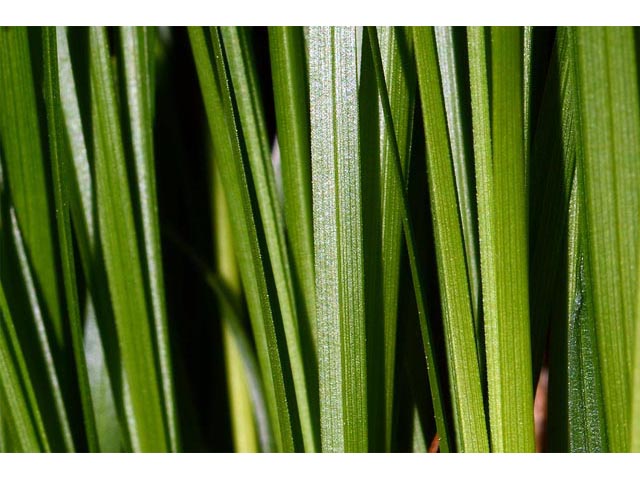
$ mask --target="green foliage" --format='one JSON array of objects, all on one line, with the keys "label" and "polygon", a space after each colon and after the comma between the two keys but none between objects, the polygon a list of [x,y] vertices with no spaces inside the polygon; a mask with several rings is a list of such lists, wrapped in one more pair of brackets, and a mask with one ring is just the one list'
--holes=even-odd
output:
[{"label": "green foliage", "polygon": [[480,365],[476,347],[473,306],[470,294],[471,289],[465,257],[463,237],[463,223],[456,200],[456,181],[449,143],[442,88],[438,74],[435,36],[432,28],[415,28],[414,36],[427,148],[427,167],[436,250],[436,261],[438,268],[445,336],[457,446],[460,451],[488,451],[489,446],[486,428],[480,376]]},{"label": "green foliage", "polygon": [[640,174],[637,167],[637,159],[640,154],[640,110],[634,34],[632,28],[576,28],[576,57],[581,135],[584,152],[584,182],[589,243],[591,249],[590,266],[593,277],[594,307],[603,379],[603,389],[607,423],[614,428],[608,429],[610,449],[615,452],[628,451],[630,436],[630,370],[634,333],[637,250],[637,217]]},{"label": "green foliage", "polygon": [[368,448],[367,375],[365,293],[362,214],[361,163],[358,118],[356,29],[351,27],[310,27],[308,37],[312,188],[313,193],[317,320],[317,328],[321,437],[323,451],[365,452]]},{"label": "green foliage", "polygon": [[[555,27],[342,27],[38,28],[0,27],[0,450],[24,452],[126,451],[359,452],[425,451],[437,445],[440,452],[640,451],[640,348],[637,227],[639,210],[640,102],[638,93],[637,32],[632,28]],[[549,373],[546,436],[537,442],[534,430],[534,386]]]},{"label": "green foliage", "polygon": [[[476,159],[476,183],[478,187],[478,210],[484,318],[492,451],[532,451],[534,447],[532,408],[533,401],[530,347],[528,290],[526,165],[525,158],[523,107],[523,74],[522,33],[518,28],[492,27],[489,33],[489,43],[485,43],[485,32],[474,28],[469,31],[470,55],[473,59],[472,89]],[[489,60],[485,51],[490,50]],[[478,85],[474,88],[475,78]]]}]

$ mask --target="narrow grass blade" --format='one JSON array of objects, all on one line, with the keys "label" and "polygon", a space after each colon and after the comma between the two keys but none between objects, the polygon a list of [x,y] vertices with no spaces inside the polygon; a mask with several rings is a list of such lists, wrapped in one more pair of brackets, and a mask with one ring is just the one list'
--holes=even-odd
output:
[{"label": "narrow grass blade", "polygon": [[441,394],[442,389],[438,372],[435,366],[435,360],[431,330],[427,317],[426,296],[419,265],[416,255],[416,243],[410,215],[407,187],[408,184],[404,178],[400,152],[396,135],[387,86],[385,79],[380,47],[375,27],[367,27],[367,35],[371,51],[377,86],[382,107],[385,134],[389,142],[389,152],[391,157],[392,171],[390,178],[393,182],[390,188],[394,188],[400,193],[401,205],[400,211],[402,218],[404,233],[418,312],[419,321],[425,353],[430,387],[438,431],[443,451],[449,451],[449,436]]},{"label": "narrow grass blade", "polygon": [[[90,141],[90,134],[84,126],[91,119],[83,118],[81,112],[81,101],[91,102],[87,91],[86,98],[82,98],[82,91],[76,85],[76,76],[82,79],[84,58],[75,58],[73,64],[69,46],[67,29],[59,27],[57,33],[58,66],[60,94],[66,138],[67,154],[71,159],[65,181],[73,230],[78,247],[82,268],[87,284],[88,296],[83,314],[85,329],[84,347],[86,352],[88,373],[97,423],[97,431],[101,451],[114,452],[119,450],[122,443],[127,444],[126,436],[121,436],[121,424],[125,425],[124,414],[116,415],[117,408],[124,413],[123,401],[130,406],[130,399],[121,394],[121,365],[107,278],[104,270],[96,218],[95,183],[92,176],[87,145]],[[87,76],[89,68],[86,64]]]},{"label": "narrow grass blade", "polygon": [[[4,205],[6,245],[1,265],[5,291],[14,316],[25,320],[16,324],[17,333],[26,356],[30,358],[30,375],[43,386],[36,391],[46,428],[50,430],[49,441],[54,451],[73,451],[73,441],[67,415],[64,411],[65,400],[70,400],[67,377],[60,377],[56,367],[65,368],[71,358],[67,349],[69,337],[62,321],[59,298],[55,231],[50,206],[50,187],[43,149],[47,139],[42,133],[39,117],[42,98],[36,84],[40,79],[37,73],[41,58],[30,58],[33,51],[35,56],[41,46],[37,41],[30,44],[27,28],[9,27],[0,30],[0,146],[3,155],[7,200],[12,206]],[[23,256],[18,256],[15,226],[19,222]],[[17,215],[18,220],[14,222],[11,215]],[[31,283],[27,286],[24,282],[27,277]]]},{"label": "narrow grass blade", "polygon": [[60,95],[69,149],[73,162],[73,171],[75,175],[69,176],[70,184],[69,190],[73,200],[71,206],[74,228],[76,232],[81,252],[87,250],[86,258],[90,257],[89,252],[93,253],[95,249],[96,235],[97,230],[94,212],[94,181],[92,177],[87,146],[88,141],[85,136],[79,98],[80,94],[77,88],[66,29],[61,27],[57,29],[58,61]]},{"label": "narrow grass blade", "polygon": [[98,452],[98,446],[94,414],[83,346],[83,332],[80,314],[80,308],[76,283],[75,261],[73,251],[69,210],[68,192],[64,180],[68,175],[67,159],[63,149],[64,135],[59,89],[57,53],[57,39],[55,27],[45,27],[43,34],[43,45],[45,80],[45,98],[47,109],[50,154],[58,230],[61,261],[64,281],[66,303],[78,382],[82,407],[85,431],[89,452]]},{"label": "narrow grass blade", "polygon": [[[491,27],[489,45],[485,44],[485,30],[479,27],[470,27],[468,31],[470,74],[478,198],[479,229],[488,388],[492,451],[534,451],[533,418],[533,399],[530,348],[528,291],[526,175],[525,167],[522,74],[522,41],[520,28]],[[486,59],[490,48],[490,64]]]},{"label": "narrow grass blade", "polygon": [[146,282],[149,286],[153,316],[153,322],[162,390],[163,409],[168,429],[169,449],[175,453],[179,448],[171,363],[171,356],[167,330],[167,321],[160,241],[153,146],[153,75],[153,29],[149,27],[122,27],[120,30],[128,112],[135,164],[136,180],[143,230],[145,260],[144,271]]},{"label": "narrow grass blade", "polygon": [[276,116],[277,138],[280,152],[286,233],[292,259],[291,274],[299,313],[298,320],[300,341],[305,363],[311,418],[314,434],[313,451],[318,450],[319,435],[318,414],[317,335],[315,291],[315,283],[311,180],[311,165],[307,68],[303,29],[299,27],[269,27],[269,38],[271,67],[274,89],[274,103]]},{"label": "narrow grass blade", "polygon": [[[478,236],[480,244],[480,259],[483,324],[487,324],[488,318],[487,313],[496,311],[497,306],[496,279],[492,244],[494,235],[492,225],[494,221],[491,215],[491,198],[490,179],[492,155],[491,130],[491,119],[489,103],[489,85],[486,54],[488,49],[485,40],[486,30],[482,27],[468,27],[467,32],[473,135],[478,219]],[[487,348],[485,349],[484,355],[486,363]],[[490,432],[490,439],[493,444]]]},{"label": "narrow grass blade", "polygon": [[[2,431],[2,452],[31,452],[50,451],[49,441],[39,408],[33,387],[33,383],[26,366],[24,354],[19,342],[18,337],[7,302],[4,287],[0,279],[0,419]],[[6,263],[9,238],[5,213],[9,209],[5,205],[9,198],[6,191],[3,160],[0,151],[0,203],[0,208],[3,213],[0,217],[0,253],[2,257],[2,264]]]},{"label": "narrow grass blade", "polygon": [[627,434],[629,418],[625,406],[629,398],[628,383],[632,344],[629,338],[633,329],[636,264],[633,260],[637,251],[638,174],[636,160],[640,150],[640,143],[636,59],[633,30],[629,28],[606,28],[589,31],[577,28],[578,57],[582,122],[585,141],[585,186],[590,232],[591,264],[594,275],[595,306],[601,352],[609,438],[612,451],[626,451],[628,444]]},{"label": "narrow grass blade", "polygon": [[25,287],[31,314],[37,336],[37,343],[41,353],[46,371],[46,378],[49,383],[48,387],[52,395],[57,424],[60,429],[64,446],[67,452],[76,451],[69,421],[69,417],[54,353],[51,343],[51,339],[47,331],[31,266],[22,233],[15,210],[11,207],[10,212],[11,229],[21,274],[21,281]]},{"label": "narrow grass blade", "polygon": [[52,344],[55,350],[64,349],[67,341],[61,315],[57,273],[55,235],[50,206],[50,194],[44,160],[35,84],[33,76],[29,40],[26,27],[8,27],[0,30],[0,142],[6,167],[5,173],[12,201],[20,222],[28,255],[32,262],[34,275],[42,292],[44,315],[45,320],[52,330]]},{"label": "narrow grass blade", "polygon": [[3,405],[8,407],[9,414],[3,413],[3,421],[14,433],[16,442],[21,452],[32,452],[49,451],[49,445],[46,432],[41,418],[32,383],[28,373],[24,357],[20,347],[5,296],[3,287],[0,282],[0,375]]},{"label": "narrow grass blade", "polygon": [[[402,191],[404,182],[396,180],[395,153],[389,130],[385,129],[385,115],[380,111],[378,120],[380,132],[379,139],[381,206],[381,215],[382,298],[384,365],[384,381],[382,386],[384,393],[384,438],[383,451],[391,451],[393,434],[396,345],[400,267],[402,240]],[[396,27],[378,27],[377,32],[383,69],[388,82],[390,110],[393,120],[402,169],[406,171],[410,156],[416,88],[417,84],[414,63],[410,60],[413,55],[413,44],[411,36],[407,29]],[[379,356],[379,350],[373,354]]]},{"label": "narrow grass blade", "polygon": [[480,368],[476,346],[473,309],[466,263],[463,236],[463,220],[460,215],[453,164],[450,150],[442,86],[440,82],[436,44],[433,29],[428,27],[414,29],[417,67],[427,147],[427,166],[436,248],[436,256],[441,289],[443,317],[457,447],[459,451],[488,451],[489,445],[487,434],[480,374]]},{"label": "narrow grass blade", "polygon": [[[228,391],[234,450],[239,453],[249,453],[258,451],[258,440],[251,401],[248,378],[242,364],[242,356],[233,335],[227,316],[223,308],[222,328]],[[240,279],[234,253],[229,211],[224,199],[223,185],[219,179],[219,175],[214,169],[213,173],[213,186],[214,235],[217,265],[220,278],[224,281],[233,295],[239,298],[241,294]]]},{"label": "narrow grass blade", "polygon": [[[464,245],[466,266],[472,305],[473,316],[476,327],[476,336],[481,339],[482,333],[479,311],[480,307],[480,274],[477,226],[477,213],[473,180],[474,176],[472,158],[473,152],[467,149],[465,133],[465,127],[462,91],[465,86],[459,81],[461,67],[453,27],[434,27],[444,106],[446,114],[451,156],[453,165],[460,220]],[[479,342],[478,349],[483,345]]]},{"label": "narrow grass blade", "polygon": [[569,216],[568,260],[569,258],[568,285],[568,356],[567,360],[568,400],[568,451],[573,452],[598,452],[607,451],[607,434],[602,393],[602,381],[599,363],[595,319],[593,315],[593,301],[587,248],[588,242],[582,183],[579,172],[575,172]]},{"label": "narrow grass blade", "polygon": [[366,333],[364,300],[365,290],[363,269],[362,206],[360,184],[360,159],[358,129],[358,116],[356,42],[356,29],[349,27],[310,27],[308,45],[310,92],[312,173],[314,218],[314,233],[319,360],[320,412],[322,450],[330,452],[362,452],[368,450]]},{"label": "narrow grass blade", "polygon": [[303,308],[304,315],[307,319],[315,345],[316,332],[315,311],[315,284],[313,238],[313,225],[311,203],[311,167],[309,125],[308,88],[305,51],[302,27],[269,27],[270,57],[274,88],[274,98],[281,162],[284,197],[284,210],[288,242],[292,253],[294,278],[300,283],[299,303]]},{"label": "narrow grass blade", "polygon": [[584,148],[584,179],[591,268],[593,277],[594,305],[599,347],[610,449],[614,452],[623,452],[629,449],[630,366],[632,359],[633,321],[636,301],[638,217],[640,178],[637,161],[640,156],[640,110],[634,34],[632,28],[577,28],[576,33],[580,115]]},{"label": "narrow grass blade", "polygon": [[309,374],[315,372],[315,359],[311,356],[303,357],[303,351],[312,352],[313,344],[309,341],[304,344],[301,335],[301,330],[309,332],[309,328],[301,328],[300,320],[307,321],[307,318],[299,318],[292,278],[288,251],[285,240],[284,223],[277,201],[275,182],[266,130],[266,125],[253,54],[249,44],[248,29],[235,27],[221,27],[221,33],[232,85],[232,92],[238,112],[238,118],[249,164],[270,261],[278,299],[290,362],[300,424],[305,451],[314,453],[317,449],[316,428],[313,420],[315,411],[310,396],[309,379]]},{"label": "narrow grass blade", "polygon": [[[566,321],[552,323],[549,359],[550,378],[549,393],[549,446],[551,451],[590,452],[608,451],[607,438],[593,301],[593,292],[590,266],[582,168],[584,164],[576,78],[575,37],[573,28],[562,27],[558,30],[539,121],[540,128],[534,146],[534,161],[547,171],[546,178],[537,180],[533,175],[532,190],[540,192],[543,204],[532,205],[532,213],[543,209],[544,213],[532,216],[534,228],[549,229],[545,240],[542,232],[534,239],[533,258],[556,263],[560,258],[559,246],[566,244],[561,235],[566,235],[567,258],[566,289],[560,289],[566,303]],[[537,294],[550,296],[553,286],[544,288],[543,268],[536,265],[531,276],[538,272]],[[536,309],[549,314],[549,306]],[[537,322],[549,322],[543,317],[538,317]],[[533,324],[532,331],[544,326]],[[548,166],[543,158],[550,157]]]},{"label": "narrow grass blade", "polygon": [[[574,41],[571,28],[558,28],[551,57],[532,149],[531,169],[530,240],[530,286],[533,375],[540,371],[548,332],[549,336],[548,360],[549,388],[547,441],[549,451],[606,451],[606,438],[595,333],[595,323],[585,236],[586,226],[584,215],[582,177],[576,157],[581,151],[575,71]],[[557,268],[561,263],[566,263],[566,268]]]},{"label": "narrow grass blade", "polygon": [[[364,208],[362,216],[363,230],[364,271],[367,296],[366,300],[368,366],[367,379],[369,430],[369,452],[390,451],[393,431],[396,347],[396,335],[398,316],[398,295],[401,246],[401,210],[398,204],[403,182],[396,184],[393,156],[388,132],[378,98],[378,90],[369,37],[365,33],[362,38],[362,46],[358,85],[360,125],[360,139],[372,139],[361,142],[362,174],[361,189]],[[411,38],[403,28],[380,28],[380,46],[383,66],[389,77],[393,94],[390,98],[401,144],[402,161],[405,166],[410,152],[416,81]]]},{"label": "narrow grass blade", "polygon": [[283,367],[283,361],[269,291],[263,259],[266,252],[255,223],[255,209],[248,183],[249,177],[238,135],[240,131],[234,111],[230,81],[226,68],[220,35],[215,28],[209,32],[199,28],[189,28],[189,35],[210,127],[217,167],[224,185],[227,204],[238,206],[235,211],[236,221],[232,222],[232,230],[243,287],[246,295],[249,313],[256,342],[260,366],[264,382],[268,409],[277,451],[292,451],[295,449]]},{"label": "narrow grass blade", "polygon": [[167,430],[162,409],[162,399],[160,383],[155,366],[153,338],[151,331],[153,320],[146,302],[142,270],[134,221],[115,88],[109,55],[109,47],[105,28],[90,29],[92,115],[99,227],[120,347],[124,372],[124,384],[131,397],[131,410],[127,412],[127,419],[129,434],[134,451],[166,451],[169,446],[167,442]]}]

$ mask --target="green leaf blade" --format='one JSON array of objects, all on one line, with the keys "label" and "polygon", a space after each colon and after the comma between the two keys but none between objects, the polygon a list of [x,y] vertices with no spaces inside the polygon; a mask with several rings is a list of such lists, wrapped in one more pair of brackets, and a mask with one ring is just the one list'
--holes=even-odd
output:
[{"label": "green leaf blade", "polygon": [[316,452],[316,430],[312,415],[312,403],[310,399],[308,372],[312,372],[316,365],[312,356],[303,357],[303,351],[310,351],[313,344],[303,345],[300,333],[301,329],[293,283],[289,257],[285,239],[284,222],[276,198],[275,179],[269,152],[265,121],[255,65],[250,47],[247,29],[235,27],[222,27],[221,31],[224,49],[228,63],[235,102],[238,109],[238,118],[245,145],[261,221],[263,228],[278,300],[291,368],[299,418],[305,450],[309,452]]},{"label": "green leaf blade", "polygon": [[240,206],[237,211],[238,221],[232,222],[233,239],[237,244],[237,258],[255,338],[261,372],[264,381],[268,409],[277,450],[291,452],[295,449],[285,382],[273,314],[269,300],[269,292],[262,258],[263,254],[254,219],[253,205],[247,182],[247,172],[239,141],[237,120],[234,114],[229,78],[225,65],[220,35],[215,28],[210,33],[200,28],[189,28],[189,35],[212,136],[214,151],[228,204]]},{"label": "green leaf blade", "polygon": [[[474,148],[476,152],[476,183],[478,190],[478,205],[486,353],[492,452],[534,451],[533,420],[533,400],[530,345],[528,290],[526,176],[525,162],[522,78],[523,72],[522,38],[519,28],[491,27],[489,46],[485,44],[483,28],[469,27],[470,68],[474,133]],[[486,48],[491,48],[491,63],[486,61]]]},{"label": "green leaf blade", "polygon": [[489,445],[486,428],[479,362],[476,346],[473,310],[463,239],[463,220],[459,213],[454,170],[449,144],[443,93],[438,72],[438,62],[434,32],[430,27],[414,29],[415,46],[427,146],[427,165],[439,277],[442,290],[442,306],[445,335],[457,445],[460,451],[488,451]]},{"label": "green leaf blade", "polygon": [[[384,355],[384,442],[385,451],[391,451],[394,426],[394,406],[396,357],[397,353],[396,345],[402,238],[402,191],[404,183],[401,178],[396,178],[395,153],[390,133],[385,128],[385,114],[380,112],[379,117],[380,131],[379,140],[381,179],[381,224],[382,232],[381,243],[382,271],[383,333]],[[389,108],[392,118],[403,172],[407,170],[411,151],[412,130],[416,96],[416,74],[413,62],[408,61],[413,55],[413,43],[409,30],[401,27],[378,27],[377,31],[383,70],[388,81]],[[378,356],[380,352],[375,352],[373,356]]]},{"label": "green leaf blade", "polygon": [[[234,450],[239,453],[250,453],[258,451],[258,439],[251,402],[249,380],[242,363],[243,358],[240,347],[234,337],[233,329],[230,325],[233,320],[233,315],[226,309],[222,308],[222,319],[223,341],[225,353],[227,381],[234,446]],[[226,284],[231,294],[238,298],[241,294],[240,279],[234,253],[229,211],[224,199],[223,185],[218,174],[214,171],[214,190],[213,195],[215,248],[218,265],[219,276]]]},{"label": "green leaf blade", "polygon": [[91,132],[85,130],[85,123],[90,124],[90,118],[83,117],[82,107],[84,102],[90,111],[90,96],[75,79],[89,78],[89,59],[81,56],[72,58],[68,36],[81,34],[78,38],[87,39],[88,31],[72,32],[65,28],[57,27],[57,44],[60,97],[66,137],[66,154],[71,157],[64,177],[74,236],[77,243],[83,273],[87,283],[88,297],[83,311],[84,335],[84,347],[93,404],[95,412],[97,433],[101,451],[116,452],[130,442],[122,433],[126,423],[123,412],[127,409],[131,410],[131,398],[123,394],[120,355],[108,284],[104,267],[96,217],[95,181],[93,177],[87,145],[91,142]]},{"label": "green leaf blade", "polygon": [[568,402],[569,439],[568,446],[570,452],[598,452],[607,451],[607,433],[602,392],[602,382],[599,361],[595,319],[593,315],[593,293],[590,277],[587,244],[587,237],[582,180],[578,171],[574,181],[569,217],[569,267],[568,310],[569,314],[568,337],[568,371],[567,375],[569,395]]},{"label": "green leaf blade", "polygon": [[42,387],[37,390],[41,409],[50,408],[46,403],[48,399],[45,395],[50,394],[53,402],[50,421],[48,428],[59,428],[61,439],[60,447],[69,452],[75,451],[74,441],[69,420],[69,414],[65,397],[60,369],[55,353],[51,336],[45,323],[45,318],[40,304],[38,292],[32,266],[29,260],[25,243],[15,210],[11,207],[10,214],[11,228],[18,264],[22,278],[20,279],[25,287],[30,314],[36,338],[34,343],[42,356],[48,389]]},{"label": "green leaf blade", "polygon": [[576,28],[577,56],[577,71],[584,156],[584,179],[591,268],[593,276],[594,303],[602,372],[605,404],[610,449],[614,452],[628,451],[630,435],[629,426],[631,342],[633,327],[637,255],[637,213],[639,205],[640,173],[637,168],[637,159],[640,155],[640,107],[638,96],[635,46],[632,28]]},{"label": "green leaf blade", "polygon": [[347,27],[310,27],[308,37],[311,123],[312,181],[313,185],[314,232],[320,387],[320,414],[322,451],[337,451],[358,452],[367,451],[366,359],[362,241],[359,140],[358,134],[356,36],[355,29]]},{"label": "green leaf blade", "polygon": [[58,77],[58,54],[56,28],[47,27],[43,33],[43,46],[45,70],[45,95],[49,133],[49,138],[57,222],[66,301],[73,350],[83,413],[85,431],[89,452],[98,451],[98,444],[95,421],[83,344],[83,331],[80,314],[80,308],[76,284],[75,261],[72,246],[68,193],[63,179],[68,173],[63,145],[64,139]]},{"label": "green leaf blade", "polygon": [[277,131],[281,132],[278,138],[282,165],[282,174],[284,197],[284,211],[288,237],[295,266],[296,277],[301,284],[301,298],[314,342],[316,337],[315,306],[315,283],[313,237],[313,225],[311,203],[311,175],[308,98],[307,93],[306,62],[302,27],[269,27],[269,39],[274,89],[274,102],[276,110]]},{"label": "green leaf blade", "polygon": [[64,349],[67,339],[64,333],[58,288],[55,235],[50,204],[50,193],[47,181],[38,111],[36,91],[28,34],[26,27],[7,27],[0,32],[0,132],[8,186],[24,236],[25,245],[33,265],[34,275],[42,291],[44,312],[47,323],[51,323],[53,334],[53,345],[55,349]]},{"label": "green leaf blade", "polygon": [[[481,323],[479,318],[480,288],[480,281],[478,243],[475,197],[473,190],[473,169],[471,155],[467,150],[466,142],[462,92],[463,87],[458,80],[460,66],[456,57],[457,47],[453,27],[434,27],[442,87],[442,93],[446,114],[451,156],[454,168],[456,190],[461,221],[470,292],[477,335],[481,335]],[[482,348],[480,343],[478,349]]]},{"label": "green leaf blade", "polygon": [[31,380],[28,373],[24,357],[18,341],[2,284],[0,282],[0,313],[1,317],[0,332],[0,364],[1,394],[2,406],[8,405],[11,415],[6,416],[7,427],[11,424],[21,451],[33,453],[43,451],[50,451],[49,443],[39,410]]},{"label": "green leaf blade", "polygon": [[[168,448],[158,375],[155,366],[150,315],[145,296],[143,278],[128,182],[122,138],[107,43],[106,32],[103,28],[92,28],[90,32],[93,134],[100,237],[104,252],[107,275],[121,351],[125,386],[131,398],[131,410],[127,412],[128,431],[133,449],[137,451],[164,451]],[[127,271],[127,279],[122,275]]]},{"label": "green leaf blade", "polygon": [[124,70],[129,118],[131,127],[136,177],[143,229],[145,260],[145,280],[149,287],[152,307],[155,338],[158,350],[163,407],[167,422],[170,451],[177,452],[179,447],[175,401],[173,390],[173,378],[171,370],[171,354],[169,344],[160,240],[153,147],[152,116],[154,103],[150,67],[153,43],[152,29],[148,27],[122,27],[120,31],[124,62]]},{"label": "green leaf blade", "polygon": [[435,360],[432,329],[427,317],[426,293],[422,274],[416,253],[416,243],[411,218],[409,214],[408,185],[407,179],[403,180],[401,156],[395,131],[394,122],[385,77],[381,51],[375,27],[367,27],[367,37],[372,55],[373,65],[379,95],[382,106],[383,126],[386,139],[389,143],[389,152],[392,158],[391,162],[392,172],[388,180],[394,182],[388,187],[396,189],[396,193],[400,192],[402,221],[416,303],[420,329],[427,367],[429,384],[441,451],[449,452],[449,423],[445,417],[440,375],[436,367]]}]

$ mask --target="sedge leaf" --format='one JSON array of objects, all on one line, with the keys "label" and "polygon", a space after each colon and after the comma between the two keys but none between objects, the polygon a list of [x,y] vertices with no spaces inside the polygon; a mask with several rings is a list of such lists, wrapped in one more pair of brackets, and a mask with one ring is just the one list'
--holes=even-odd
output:
[{"label": "sedge leaf", "polygon": [[[536,281],[533,299],[540,305],[531,312],[542,316],[533,317],[532,332],[545,328],[553,311],[548,305],[542,305],[542,299],[550,296],[548,283],[553,284],[543,274],[549,262],[557,263],[561,254],[561,245],[566,244],[566,291],[559,289],[566,305],[565,320],[551,323],[549,363],[549,447],[551,451],[598,452],[608,450],[593,302],[593,293],[590,269],[583,180],[583,152],[578,112],[575,60],[575,37],[573,29],[564,27],[558,29],[543,99],[533,151],[533,165],[541,170],[532,179],[532,187],[538,194],[538,200],[531,207],[533,227],[542,230],[533,236],[532,261],[532,279]],[[556,273],[556,284],[565,277]],[[534,335],[533,349],[541,351],[541,345],[536,347]],[[539,260],[544,266],[536,265]]]},{"label": "sedge leaf", "polygon": [[[229,325],[233,320],[228,319],[233,315],[223,308],[222,315],[223,344],[225,351],[225,361],[234,447],[234,451],[249,453],[258,451],[258,440],[251,402],[250,381],[242,364],[243,357]],[[241,290],[240,280],[233,248],[233,242],[228,208],[224,200],[223,186],[215,169],[212,173],[214,178],[213,198],[215,246],[219,276],[226,284],[229,290],[234,296],[239,297]]]},{"label": "sedge leaf", "polygon": [[313,226],[311,206],[311,175],[308,95],[303,31],[301,27],[269,27],[270,56],[274,88],[274,102],[276,111],[277,131],[282,133],[278,138],[282,167],[282,178],[284,197],[284,211],[288,237],[294,265],[295,278],[300,282],[300,299],[310,327],[312,339],[316,339],[313,231]]},{"label": "sedge leaf", "polygon": [[578,171],[575,176],[569,215],[568,257],[569,261],[568,281],[568,354],[567,358],[568,400],[568,448],[570,452],[601,452],[607,450],[607,436],[601,386],[602,382],[598,358],[596,329],[593,314],[592,288],[590,279],[587,244],[587,230],[585,221],[584,202],[582,190],[582,179]]},{"label": "sedge leaf", "polygon": [[222,40],[217,29],[189,28],[189,35],[210,127],[214,153],[228,205],[237,205],[236,221],[232,222],[232,230],[243,287],[245,292],[259,359],[260,368],[265,384],[265,394],[276,447],[280,451],[294,451],[295,447],[282,359],[275,316],[270,302],[269,287],[263,259],[266,252],[255,221],[255,208],[248,183],[249,177],[245,155],[239,141],[239,128],[231,95],[231,86],[222,48]]},{"label": "sedge leaf", "polygon": [[58,67],[60,94],[66,137],[66,154],[70,156],[67,173],[64,178],[73,229],[78,247],[83,273],[87,283],[88,295],[83,314],[85,329],[84,339],[90,385],[97,423],[96,427],[101,451],[114,452],[119,451],[121,444],[121,424],[125,425],[123,401],[130,404],[130,398],[121,394],[121,364],[111,305],[96,219],[95,183],[92,175],[87,146],[91,133],[85,131],[84,124],[91,121],[81,115],[82,100],[90,101],[89,95],[83,99],[75,77],[84,66],[81,58],[76,58],[72,61],[67,29],[58,26],[57,35]]},{"label": "sedge leaf", "polygon": [[456,439],[458,451],[488,451],[489,446],[486,428],[479,362],[476,346],[473,308],[466,262],[463,235],[463,223],[457,203],[456,186],[453,163],[449,146],[442,87],[438,73],[438,63],[435,38],[432,27],[414,28],[417,66],[427,146],[427,166],[436,248],[438,271],[441,287],[443,317],[451,390]]},{"label": "sedge leaf", "polygon": [[[485,41],[485,30],[480,27],[468,27],[468,34],[474,143],[478,197],[479,230],[489,405],[489,414],[492,451],[502,452],[517,451],[534,451],[533,420],[533,398],[530,347],[528,290],[526,176],[524,137],[522,78],[523,72],[522,39],[520,29],[508,27],[491,27],[489,45]],[[490,48],[490,60],[486,59]]]},{"label": "sedge leaf", "polygon": [[135,163],[136,182],[143,226],[145,269],[145,279],[150,291],[155,339],[158,349],[158,359],[162,392],[163,409],[166,416],[170,451],[178,451],[178,437],[170,353],[168,335],[161,253],[153,149],[153,77],[151,69],[154,43],[153,29],[148,27],[124,27],[120,30],[123,55],[128,111]]},{"label": "sedge leaf", "polygon": [[358,134],[357,43],[355,27],[310,27],[308,43],[311,126],[312,190],[314,214],[314,233],[316,288],[316,304],[320,397],[320,417],[322,450],[326,452],[364,452],[368,450],[367,375],[363,241],[360,155]]},{"label": "sedge leaf", "polygon": [[55,27],[46,27],[43,33],[43,45],[45,72],[45,95],[49,133],[50,152],[59,240],[67,309],[76,369],[83,413],[84,425],[89,451],[94,452],[98,450],[96,427],[83,344],[83,332],[80,313],[80,308],[76,283],[75,260],[72,246],[68,191],[63,179],[68,173],[67,160],[63,148],[64,139],[62,115],[59,90],[58,70],[57,36]]},{"label": "sedge leaf", "polygon": [[63,349],[66,345],[66,337],[61,316],[55,250],[56,246],[50,206],[50,194],[45,167],[35,81],[31,62],[41,60],[31,58],[28,32],[26,27],[8,27],[0,29],[0,141],[6,166],[6,180],[23,233],[26,248],[33,265],[33,273],[42,292],[44,320],[52,327],[52,344],[54,349]]},{"label": "sedge leaf", "polygon": [[639,206],[640,172],[637,167],[637,160],[640,156],[640,118],[634,33],[632,28],[576,28],[577,79],[579,88],[579,106],[582,142],[584,147],[584,182],[589,243],[589,257],[593,283],[593,297],[602,374],[609,447],[613,452],[623,452],[629,449],[630,431],[629,426],[631,345],[635,307],[638,223],[637,214]]},{"label": "sedge leaf", "polygon": [[15,435],[16,442],[22,452],[30,452],[49,451],[49,444],[35,396],[34,389],[27,370],[27,366],[20,346],[17,337],[2,285],[0,282],[0,313],[1,317],[0,332],[0,384],[2,407],[7,407],[8,416],[4,411],[2,416],[5,428],[11,428]]},{"label": "sedge leaf", "polygon": [[[67,406],[63,394],[63,390],[51,340],[46,327],[32,270],[27,253],[21,229],[15,211],[11,207],[10,214],[11,228],[20,271],[22,275],[22,281],[26,290],[31,315],[37,337],[37,343],[43,359],[50,391],[53,399],[56,419],[62,435],[65,450],[72,453],[75,449],[74,442],[70,424]],[[43,391],[39,388],[38,392]]]},{"label": "sedge leaf", "polygon": [[[464,85],[459,80],[461,67],[455,35],[454,27],[434,27],[442,88],[442,92],[447,121],[447,128],[454,171],[456,190],[461,221],[467,269],[474,321],[476,326],[476,335],[481,338],[482,332],[479,312],[480,292],[480,279],[475,198],[473,187],[473,173],[472,152],[468,151],[464,121],[463,91]],[[480,359],[484,358],[479,350]],[[479,342],[478,349],[483,346]]]},{"label": "sedge leaf", "polygon": [[[371,362],[376,358],[383,362],[383,398],[383,421],[375,422],[383,425],[384,451],[391,451],[394,425],[394,406],[396,355],[396,345],[402,238],[402,190],[404,182],[396,178],[395,152],[383,110],[379,110],[377,122],[379,133],[378,151],[380,177],[379,182],[380,212],[372,212],[380,216],[380,231],[381,285],[382,291],[380,297],[382,309],[375,314],[382,315],[382,348],[385,356],[380,355],[379,346],[368,337],[368,344],[372,347]],[[413,55],[413,42],[408,29],[397,27],[376,27],[383,70],[388,81],[389,107],[391,113],[403,172],[407,169],[411,150],[411,146],[416,87],[417,83],[414,63],[409,61]],[[375,396],[373,384],[378,382],[371,366],[370,384],[372,388],[368,395]],[[364,104],[375,104],[363,99]],[[373,309],[379,307],[372,302]],[[365,149],[366,143],[360,148]],[[364,118],[361,125],[365,125]],[[371,121],[376,121],[374,116]]]},{"label": "sedge leaf", "polygon": [[167,433],[162,406],[159,374],[155,367],[153,339],[151,332],[152,320],[146,300],[141,263],[135,227],[117,102],[106,32],[104,28],[95,27],[90,29],[92,119],[94,146],[96,187],[100,238],[104,251],[105,264],[116,324],[124,374],[124,386],[131,398],[130,410],[126,412],[128,432],[134,451],[164,451],[168,450]]},{"label": "sedge leaf", "polygon": [[307,373],[314,371],[315,363],[304,367],[310,358],[303,358],[303,351],[309,351],[314,346],[310,344],[304,348],[301,339],[298,311],[293,285],[288,251],[284,234],[284,221],[277,206],[274,176],[269,152],[264,115],[255,66],[249,44],[248,29],[235,27],[222,27],[221,32],[232,85],[232,92],[237,108],[239,124],[242,132],[253,184],[255,189],[260,219],[262,223],[284,329],[304,446],[307,453],[316,451],[316,430],[313,420],[312,404],[310,400]]},{"label": "sedge leaf", "polygon": [[375,27],[367,27],[367,36],[371,50],[376,81],[382,107],[385,133],[389,142],[392,171],[390,179],[394,182],[390,188],[396,188],[402,202],[400,211],[402,218],[404,233],[419,319],[420,327],[426,359],[430,387],[438,431],[442,450],[448,453],[449,445],[448,423],[445,418],[440,377],[435,365],[433,338],[430,323],[427,318],[426,295],[422,275],[416,253],[416,244],[412,221],[409,215],[408,184],[403,178],[400,150],[399,150],[384,72],[380,47]]}]

